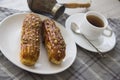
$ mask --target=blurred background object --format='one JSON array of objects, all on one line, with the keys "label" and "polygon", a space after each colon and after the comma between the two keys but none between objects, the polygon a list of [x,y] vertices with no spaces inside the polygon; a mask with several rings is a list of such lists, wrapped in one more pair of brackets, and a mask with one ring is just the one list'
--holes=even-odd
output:
[{"label": "blurred background object", "polygon": [[27,0],[28,5],[31,11],[36,12],[34,13],[39,13],[45,15],[45,13],[47,17],[47,15],[53,17],[55,19],[59,18],[63,13],[64,13],[65,9],[64,5],[57,3],[57,1],[55,0]]},{"label": "blurred background object", "polygon": [[[98,11],[105,15],[107,17],[120,17],[120,11],[119,9],[120,5],[120,1],[118,0],[91,0],[91,6],[90,7],[86,9],[87,8],[67,8],[65,9],[65,13],[69,14],[70,15],[75,14],[73,13],[85,12],[89,10]],[[0,0],[0,7],[4,7],[8,8],[15,9],[23,11],[30,11],[30,10],[27,4],[27,0]],[[90,0],[57,0],[57,2],[62,4],[65,3],[69,3],[73,2],[77,3],[75,2],[80,3],[86,3],[90,2]]]}]

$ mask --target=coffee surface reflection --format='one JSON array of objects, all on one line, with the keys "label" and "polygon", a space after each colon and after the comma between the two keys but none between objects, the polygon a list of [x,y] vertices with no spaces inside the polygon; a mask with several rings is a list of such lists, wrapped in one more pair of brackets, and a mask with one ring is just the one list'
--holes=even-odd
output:
[{"label": "coffee surface reflection", "polygon": [[104,23],[101,19],[96,16],[92,15],[88,15],[87,18],[88,22],[89,22],[96,27],[104,27]]}]

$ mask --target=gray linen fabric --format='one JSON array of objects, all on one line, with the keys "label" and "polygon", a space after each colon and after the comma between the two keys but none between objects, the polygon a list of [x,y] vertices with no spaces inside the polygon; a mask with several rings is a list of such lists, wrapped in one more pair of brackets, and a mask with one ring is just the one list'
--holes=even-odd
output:
[{"label": "gray linen fabric", "polygon": [[[19,68],[13,64],[0,52],[0,80],[120,80],[120,19],[111,19],[109,18],[108,20],[110,25],[115,33],[117,37],[117,43],[114,49],[109,52],[107,52],[107,57],[102,59],[98,57],[95,56],[97,56],[96,53],[91,52],[87,51],[86,50],[82,48],[77,46],[77,56],[75,61],[72,65],[71,67],[64,71],[60,73],[49,75],[44,75],[31,73],[27,71],[23,70],[20,68]],[[13,10],[9,9],[0,7],[0,21],[9,15],[16,13],[18,13],[21,11]],[[58,23],[59,22],[64,25],[65,21],[68,16],[69,15],[64,14],[58,19]]]}]

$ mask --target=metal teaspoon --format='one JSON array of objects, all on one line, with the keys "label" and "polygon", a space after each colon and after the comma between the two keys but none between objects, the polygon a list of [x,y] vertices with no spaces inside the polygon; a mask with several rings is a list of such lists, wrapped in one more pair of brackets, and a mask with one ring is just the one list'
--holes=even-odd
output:
[{"label": "metal teaspoon", "polygon": [[94,50],[95,48],[97,52],[101,57],[105,57],[105,55],[103,55],[103,53],[90,41],[85,35],[81,33],[79,27],[76,23],[72,22],[71,25],[71,29],[74,33],[82,35],[94,48]]}]

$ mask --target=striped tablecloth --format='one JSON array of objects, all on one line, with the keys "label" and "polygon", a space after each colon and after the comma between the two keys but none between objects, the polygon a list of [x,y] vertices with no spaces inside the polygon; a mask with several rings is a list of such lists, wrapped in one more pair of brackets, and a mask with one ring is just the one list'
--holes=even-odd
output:
[{"label": "striped tablecloth", "polygon": [[[64,71],[60,73],[49,75],[44,75],[31,73],[23,70],[24,69],[19,68],[13,64],[0,52],[0,80],[120,80],[120,19],[111,19],[109,18],[108,20],[110,25],[115,33],[117,37],[117,43],[114,49],[107,53],[109,55],[105,58],[99,59],[101,58],[96,57],[96,54],[85,50],[80,47],[77,46],[77,56],[74,63],[71,66],[71,67]],[[0,21],[9,15],[16,13],[18,13],[22,11],[13,10],[5,8],[1,8],[0,6]],[[58,21],[59,22],[64,25],[65,21],[68,16],[65,14],[59,18]]]}]

